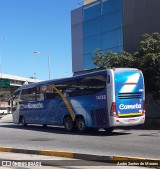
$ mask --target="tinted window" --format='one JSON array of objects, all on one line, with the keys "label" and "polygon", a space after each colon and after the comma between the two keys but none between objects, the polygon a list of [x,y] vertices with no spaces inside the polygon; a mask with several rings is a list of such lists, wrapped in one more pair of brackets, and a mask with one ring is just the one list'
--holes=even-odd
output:
[{"label": "tinted window", "polygon": [[84,50],[84,52],[83,50],[84,54],[90,53],[94,51],[98,48],[101,48],[101,34],[96,34],[98,35],[87,37],[89,38],[85,38],[83,42],[84,44],[83,43]]},{"label": "tinted window", "polygon": [[28,89],[22,90],[21,94],[21,98],[19,98],[23,101],[35,101],[36,99],[36,88],[32,88]]},{"label": "tinted window", "polygon": [[93,60],[93,59],[95,56],[96,55],[92,52],[93,53],[84,54],[83,56],[84,58],[83,59],[84,69],[93,69],[91,68],[95,67]]},{"label": "tinted window", "polygon": [[102,38],[102,49],[110,49],[116,47],[122,46],[122,29],[115,29],[115,30],[103,33]]},{"label": "tinted window", "polygon": [[92,19],[96,17],[100,16],[101,12],[101,5],[98,1],[97,3],[89,4],[91,5],[84,6],[83,11],[83,17],[84,21]]},{"label": "tinted window", "polygon": [[87,37],[97,34],[101,33],[101,17],[98,17],[98,18],[87,21],[83,23],[83,36],[84,38]]},{"label": "tinted window", "polygon": [[102,11],[103,15],[104,13],[108,13],[118,10],[122,8],[122,0],[102,0],[103,4],[102,2]]},{"label": "tinted window", "polygon": [[101,75],[97,76],[93,76],[89,77],[81,78],[77,80],[66,82],[63,83],[63,94],[67,97],[81,96],[94,94],[103,90],[106,88],[106,82],[107,78],[104,76]]},{"label": "tinted window", "polygon": [[122,26],[122,12],[123,11],[120,10],[116,11],[112,13],[106,14],[102,16],[102,32],[109,31],[114,29],[118,29],[116,28],[120,29]]},{"label": "tinted window", "polygon": [[39,89],[39,93],[37,93],[37,101],[40,95],[41,97],[42,98],[46,100],[60,98],[60,96],[57,92],[57,91],[52,88],[53,87],[46,85],[42,85],[44,86],[40,86]]}]

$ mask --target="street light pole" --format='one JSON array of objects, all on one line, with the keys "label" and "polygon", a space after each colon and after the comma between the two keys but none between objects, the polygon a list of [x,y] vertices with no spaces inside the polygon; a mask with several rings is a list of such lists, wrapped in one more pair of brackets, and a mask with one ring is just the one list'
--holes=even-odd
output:
[{"label": "street light pole", "polygon": [[36,51],[32,52],[35,54],[47,56],[48,58],[48,77],[50,81],[50,55]]}]

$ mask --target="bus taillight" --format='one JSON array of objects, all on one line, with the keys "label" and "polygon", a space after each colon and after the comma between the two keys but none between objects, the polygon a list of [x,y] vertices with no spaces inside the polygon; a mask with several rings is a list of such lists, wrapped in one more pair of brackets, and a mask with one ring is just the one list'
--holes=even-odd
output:
[{"label": "bus taillight", "polygon": [[117,111],[116,108],[116,102],[112,102],[110,113],[111,116],[118,117]]},{"label": "bus taillight", "polygon": [[146,105],[146,103],[144,99],[143,104],[142,115],[145,115]]}]

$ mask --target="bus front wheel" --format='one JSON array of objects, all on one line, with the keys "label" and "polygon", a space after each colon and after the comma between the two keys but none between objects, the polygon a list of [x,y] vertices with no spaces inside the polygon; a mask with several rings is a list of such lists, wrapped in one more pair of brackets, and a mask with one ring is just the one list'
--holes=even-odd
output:
[{"label": "bus front wheel", "polygon": [[76,126],[78,131],[80,132],[84,132],[86,130],[86,126],[85,119],[82,117],[77,117],[76,122]]},{"label": "bus front wheel", "polygon": [[23,116],[21,116],[20,119],[20,123],[22,127],[28,126],[27,125],[27,123],[26,125],[25,120]]},{"label": "bus front wheel", "polygon": [[68,116],[64,118],[64,126],[66,131],[72,131],[74,128],[74,123],[71,118],[72,117]]}]

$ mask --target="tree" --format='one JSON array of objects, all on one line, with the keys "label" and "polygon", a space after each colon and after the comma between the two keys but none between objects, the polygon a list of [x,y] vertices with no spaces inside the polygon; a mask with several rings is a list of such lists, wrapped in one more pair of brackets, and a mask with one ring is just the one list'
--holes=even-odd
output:
[{"label": "tree", "polygon": [[116,67],[133,67],[135,62],[134,59],[133,55],[128,53],[124,51],[118,53],[114,53],[110,51],[109,52],[105,52],[99,49],[98,48],[95,52],[95,57],[93,59],[94,64],[99,67],[111,68]]},{"label": "tree", "polygon": [[153,96],[160,99],[160,34],[155,32],[156,33],[148,34],[144,34],[140,43],[140,45],[137,52],[134,55],[137,60],[138,66],[143,72],[144,74],[146,87],[146,91],[150,93],[153,93]]}]

